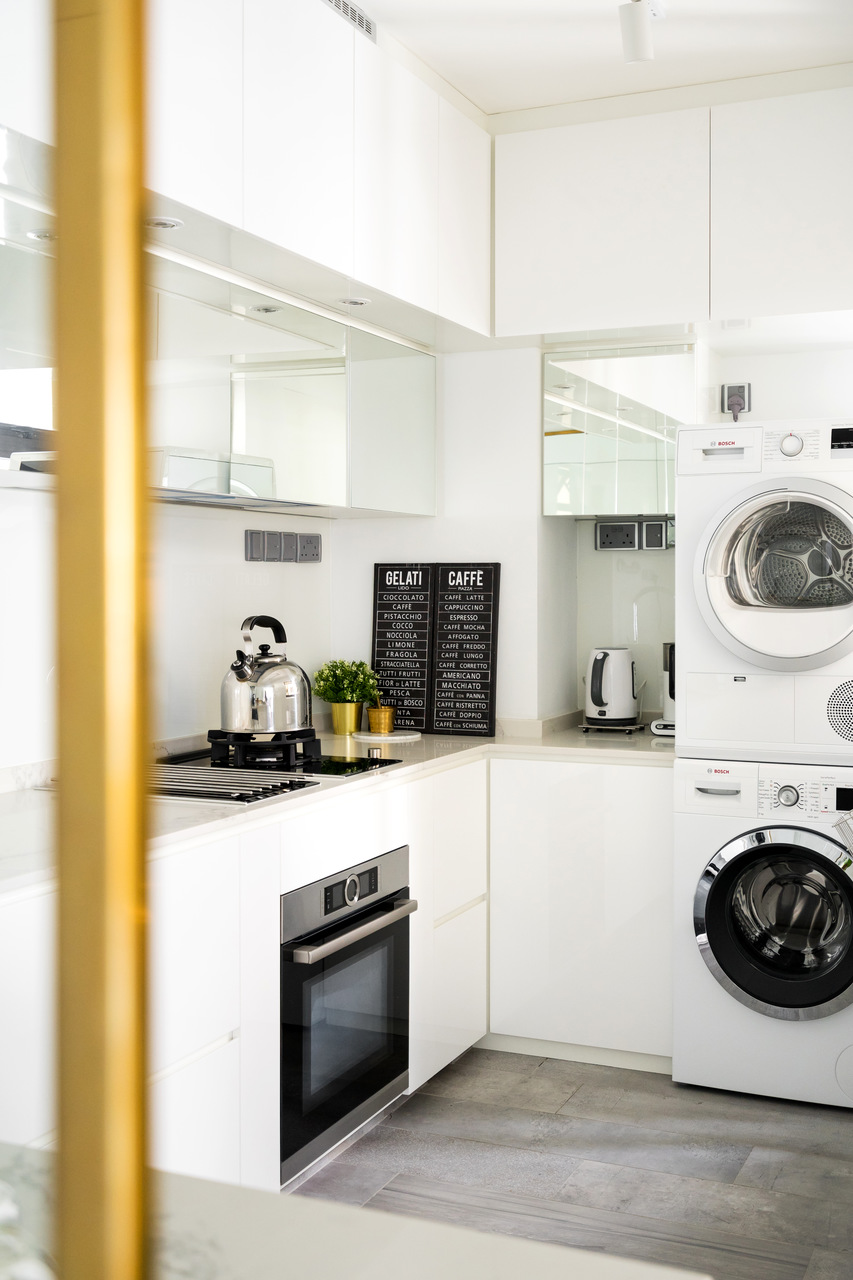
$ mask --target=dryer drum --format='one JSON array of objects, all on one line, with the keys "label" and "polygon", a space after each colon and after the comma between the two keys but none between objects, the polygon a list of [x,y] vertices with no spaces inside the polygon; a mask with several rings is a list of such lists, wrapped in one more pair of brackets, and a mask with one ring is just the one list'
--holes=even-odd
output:
[{"label": "dryer drum", "polygon": [[738,604],[782,608],[828,608],[853,603],[853,531],[837,516],[812,502],[774,502],[747,518],[732,535],[727,586],[732,597]]},{"label": "dryer drum", "polygon": [[703,959],[719,982],[739,1001],[769,1016],[791,1020],[825,1017],[853,1001],[853,859],[837,841],[797,828],[766,828],[735,840],[721,850],[705,870],[697,888],[694,904],[694,927]]}]

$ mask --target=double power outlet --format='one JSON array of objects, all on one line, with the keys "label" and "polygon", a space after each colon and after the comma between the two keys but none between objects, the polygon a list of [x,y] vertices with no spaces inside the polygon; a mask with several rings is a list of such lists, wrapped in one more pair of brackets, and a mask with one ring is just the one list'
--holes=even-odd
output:
[{"label": "double power outlet", "polygon": [[318,563],[322,560],[322,538],[320,534],[286,533],[275,531],[245,530],[245,561],[256,562]]}]

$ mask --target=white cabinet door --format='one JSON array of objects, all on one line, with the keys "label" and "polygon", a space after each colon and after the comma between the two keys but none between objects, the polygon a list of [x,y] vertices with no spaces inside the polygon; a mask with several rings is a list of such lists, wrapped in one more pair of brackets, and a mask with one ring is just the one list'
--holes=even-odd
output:
[{"label": "white cabinet door", "polygon": [[243,0],[151,0],[149,7],[148,100],[148,186],[158,192],[238,227],[242,225],[243,143],[242,99],[243,89],[242,44]]},{"label": "white cabinet door", "polygon": [[430,311],[436,311],[438,300],[438,95],[393,58],[361,36],[355,40],[355,108],[354,135],[355,229],[353,275],[366,283]]},{"label": "white cabinet door", "polygon": [[[154,1080],[149,1088],[151,1164],[158,1169],[216,1181],[240,1184],[240,1134],[239,1045],[236,1039],[204,1055],[182,1068]],[[272,1127],[276,1127],[276,1116],[272,1116]]]},{"label": "white cabinet door", "polygon": [[495,146],[495,326],[498,336],[694,321],[708,316],[709,110],[702,108],[498,136]]},{"label": "white cabinet door", "polygon": [[438,311],[440,315],[484,334],[491,333],[491,138],[485,131],[442,98],[439,103]]},{"label": "white cabinet door", "polygon": [[10,128],[46,143],[53,143],[53,98],[52,85],[53,7],[50,0],[0,0],[0,127]]},{"label": "white cabinet door", "polygon": [[[487,764],[484,760],[433,775],[408,786],[408,801],[411,890],[420,906],[411,920],[410,1043],[410,1090],[416,1089],[484,1035],[487,1028],[487,911],[485,899],[487,884]],[[465,907],[458,915],[446,916]]]},{"label": "white cabinet door", "polygon": [[353,40],[362,39],[340,15],[316,0],[245,0],[245,228],[250,231],[303,256],[349,274],[352,269],[353,225]]},{"label": "white cabinet door", "polygon": [[149,1058],[150,1070],[156,1072],[179,1061],[234,1030],[240,1025],[239,952],[239,841],[235,838],[168,855],[149,861],[149,948],[151,1044]]},{"label": "white cabinet door", "polygon": [[853,241],[850,234],[850,210],[853,199],[853,159],[849,143],[853,124],[853,88],[836,89],[719,106],[711,110],[711,314],[714,319],[747,318],[764,315],[849,309],[853,304]]},{"label": "white cabinet door", "polygon": [[0,1053],[0,1141],[25,1144],[44,1136],[54,1128],[54,993],[55,929],[56,893],[37,890],[0,906],[0,1023],[3,1047]]},{"label": "white cabinet door", "polygon": [[497,1033],[666,1056],[671,1055],[672,770],[660,766],[491,761],[490,928],[490,1031]]}]

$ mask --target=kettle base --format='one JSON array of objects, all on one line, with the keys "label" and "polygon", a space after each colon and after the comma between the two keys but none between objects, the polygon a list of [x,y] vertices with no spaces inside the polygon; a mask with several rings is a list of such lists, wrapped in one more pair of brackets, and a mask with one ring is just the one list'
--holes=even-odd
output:
[{"label": "kettle base", "polygon": [[615,731],[630,734],[636,731],[642,733],[645,729],[645,725],[637,721],[636,717],[623,719],[591,720],[585,717],[581,727],[583,732],[587,733],[591,730]]}]

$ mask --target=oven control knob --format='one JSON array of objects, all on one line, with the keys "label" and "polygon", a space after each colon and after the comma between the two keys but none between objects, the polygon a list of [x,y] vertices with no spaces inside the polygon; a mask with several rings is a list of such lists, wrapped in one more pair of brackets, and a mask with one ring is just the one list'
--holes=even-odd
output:
[{"label": "oven control knob", "polygon": [[345,900],[348,905],[352,905],[358,901],[360,892],[360,888],[358,876],[350,875],[346,881],[344,891]]},{"label": "oven control knob", "polygon": [[788,457],[795,457],[801,452],[804,446],[803,440],[800,436],[790,432],[789,434],[782,437],[779,447],[781,452]]},{"label": "oven control knob", "polygon": [[780,804],[787,807],[791,807],[799,804],[800,796],[797,787],[790,785],[783,785],[778,792],[778,799]]}]

